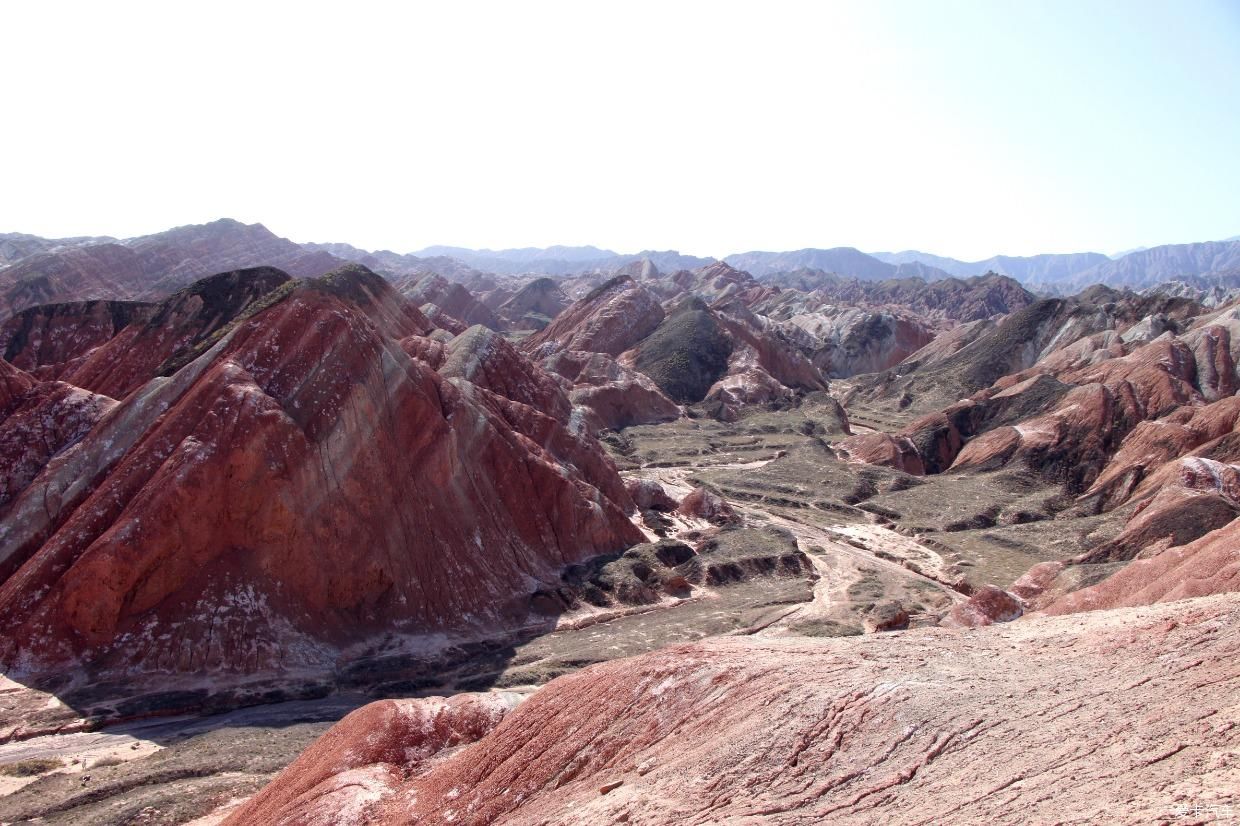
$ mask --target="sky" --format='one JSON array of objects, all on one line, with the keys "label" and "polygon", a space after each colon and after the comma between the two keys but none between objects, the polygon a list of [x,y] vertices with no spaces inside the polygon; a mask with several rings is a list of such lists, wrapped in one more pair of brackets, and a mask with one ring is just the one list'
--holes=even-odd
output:
[{"label": "sky", "polygon": [[895,2],[464,2],[130,3],[5,3],[1,38],[0,231],[126,237],[224,217],[259,223],[295,241],[338,241],[407,253],[435,243],[488,248],[591,244],[623,252],[660,248],[716,257],[739,251],[854,246],[867,251],[915,249],[974,261],[995,254],[1119,250],[1240,235],[1240,0]]}]

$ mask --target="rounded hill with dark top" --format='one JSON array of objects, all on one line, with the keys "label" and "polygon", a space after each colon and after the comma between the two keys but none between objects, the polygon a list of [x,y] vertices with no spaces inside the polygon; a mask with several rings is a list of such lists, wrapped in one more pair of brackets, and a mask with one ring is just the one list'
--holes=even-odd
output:
[{"label": "rounded hill with dark top", "polygon": [[733,344],[713,314],[701,299],[695,296],[684,300],[655,331],[638,345],[635,366],[649,377],[674,401],[684,404],[700,402],[715,382],[726,372]]}]

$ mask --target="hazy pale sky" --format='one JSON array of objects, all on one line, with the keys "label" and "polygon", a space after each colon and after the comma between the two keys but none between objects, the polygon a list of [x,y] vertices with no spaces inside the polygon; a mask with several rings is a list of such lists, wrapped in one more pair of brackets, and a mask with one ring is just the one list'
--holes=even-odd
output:
[{"label": "hazy pale sky", "polygon": [[653,247],[718,257],[735,251],[848,245],[871,251],[913,248],[961,258],[1124,248],[1240,234],[1240,0],[895,2],[349,3],[288,2],[5,3],[3,10],[0,231],[129,236],[225,216],[255,222],[297,241],[338,241],[405,252],[436,243],[483,247],[590,243],[624,252]]}]

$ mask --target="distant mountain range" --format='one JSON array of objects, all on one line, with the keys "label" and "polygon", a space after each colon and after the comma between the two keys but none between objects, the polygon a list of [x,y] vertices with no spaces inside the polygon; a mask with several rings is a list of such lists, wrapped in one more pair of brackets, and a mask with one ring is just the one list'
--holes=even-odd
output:
[{"label": "distant mountain range", "polygon": [[801,270],[817,270],[869,280],[885,280],[895,278],[916,277],[928,281],[940,280],[955,275],[931,262],[913,259],[902,261],[886,261],[850,247],[840,247],[829,249],[807,249],[791,252],[750,252],[730,255],[723,260],[730,265],[760,278]]},{"label": "distant mountain range", "polygon": [[[433,246],[409,254],[363,250],[344,243],[299,244],[277,236],[262,226],[223,219],[208,224],[180,227],[154,235],[122,240],[100,237],[49,239],[15,233],[0,234],[0,316],[40,303],[101,297],[148,300],[163,296],[209,273],[262,264],[278,267],[296,276],[315,276],[351,260],[395,278],[436,273],[456,282],[473,283],[487,275],[608,276],[645,260],[665,274],[705,267],[717,260],[667,251],[645,251],[626,255],[594,246],[561,246],[494,250]],[[1220,241],[1166,245],[1134,251],[1114,259],[1100,253],[1050,254],[1023,257],[997,256],[973,263],[913,250],[867,254],[851,247],[774,252],[754,251],[728,255],[724,262],[761,280],[784,285],[819,281],[827,275],[871,281],[917,279],[929,282],[995,273],[1013,278],[1027,288],[1041,293],[1070,295],[1096,283],[1139,290],[1175,281],[1179,290],[1219,293],[1240,287],[1240,236]]]},{"label": "distant mountain range", "polygon": [[982,261],[970,263],[914,251],[895,253],[875,253],[874,257],[894,264],[915,261],[942,269],[955,276],[964,277],[990,271],[1016,278],[1028,287],[1049,292],[1069,294],[1095,283],[1139,289],[1167,281],[1177,280],[1203,287],[1240,284],[1240,240],[1232,239],[1226,241],[1168,245],[1133,251],[1116,259],[1097,253],[1051,254],[1023,257],[996,256]]},{"label": "distant mountain range", "polygon": [[658,251],[648,250],[632,254],[621,254],[591,246],[554,246],[546,248],[526,248],[499,250],[473,250],[465,248],[445,246],[431,246],[412,254],[423,259],[441,257],[453,258],[479,270],[503,274],[535,273],[549,275],[567,275],[593,271],[610,272],[635,261],[649,260],[662,272],[672,272],[685,269],[696,269],[714,262],[715,259],[683,255],[676,251]]},{"label": "distant mountain range", "polygon": [[911,251],[895,253],[875,252],[872,257],[893,264],[904,264],[918,262],[938,268],[955,277],[966,277],[992,272],[1014,278],[1026,284],[1049,285],[1069,278],[1073,275],[1110,261],[1109,257],[1100,253],[1046,254],[1026,257],[996,256],[977,262],[965,262],[950,258]]},{"label": "distant mountain range", "polygon": [[[1240,286],[1240,237],[1222,241],[1168,245],[1134,251],[1115,259],[1097,252],[1024,256],[996,256],[973,263],[913,250],[867,254],[851,247],[789,251],[753,251],[728,255],[721,260],[764,281],[783,274],[812,270],[870,281],[910,278],[934,281],[952,277],[967,278],[992,272],[1013,278],[1034,291],[1055,294],[1071,294],[1095,283],[1141,290],[1167,281],[1178,281],[1200,288]],[[673,251],[621,254],[591,246],[481,250],[436,246],[413,253],[422,261],[452,259],[480,271],[508,274],[536,273],[557,276],[594,272],[611,273],[632,262],[648,259],[662,272],[697,269],[716,260],[686,255]]]}]

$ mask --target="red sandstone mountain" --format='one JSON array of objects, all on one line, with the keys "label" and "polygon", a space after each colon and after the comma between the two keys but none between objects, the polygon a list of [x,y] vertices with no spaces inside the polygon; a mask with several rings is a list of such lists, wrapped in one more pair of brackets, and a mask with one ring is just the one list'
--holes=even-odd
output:
[{"label": "red sandstone mountain", "polygon": [[[1021,367],[967,398],[915,420],[898,432],[856,435],[838,444],[841,454],[857,461],[890,466],[914,474],[977,474],[1015,468],[1037,476],[1075,498],[1075,513],[1120,511],[1126,518],[1121,532],[1076,558],[1038,565],[1012,587],[1030,608],[1060,612],[1143,603],[1240,589],[1240,548],[1234,541],[1234,519],[1240,512],[1240,387],[1230,311],[1191,317],[1203,309],[1189,304],[1162,302],[1155,313],[1135,321],[1131,306],[1097,304],[1097,298],[1080,303],[1050,302],[1030,308],[931,367],[927,375],[974,382],[1014,363]],[[1081,593],[1075,566],[1103,566],[1139,560]],[[1011,327],[1025,332],[1025,346],[999,350],[999,342],[1017,342]],[[905,393],[930,386],[915,370]],[[1096,333],[1091,329],[1108,321],[1113,326]],[[1095,291],[1105,299],[1114,291]]]},{"label": "red sandstone mountain", "polygon": [[[40,367],[54,372],[59,378],[86,389],[119,399],[157,375],[167,375],[186,362],[240,317],[258,310],[260,301],[291,281],[288,275],[277,269],[265,267],[219,274],[200,280],[137,314],[131,322],[94,347],[94,338],[81,336],[82,325],[41,331]],[[0,342],[15,322],[24,322],[28,313],[40,317],[41,308],[33,308],[0,327]],[[16,353],[19,365],[26,354],[25,349]],[[46,309],[56,313],[62,305],[50,305]],[[28,335],[24,337],[28,346],[32,339]],[[14,343],[24,338],[15,335]],[[65,358],[60,363],[50,358]],[[53,344],[51,355],[45,351]]]},{"label": "red sandstone mountain", "polygon": [[[314,281],[279,283],[256,307],[250,296],[269,271],[232,274],[227,313],[204,325],[208,298],[191,290],[161,307],[171,330],[197,329],[199,336],[170,349],[186,364],[131,391],[120,404],[62,384],[41,384],[5,363],[1,445],[19,452],[42,404],[70,405],[84,424],[55,434],[59,449],[31,443],[6,481],[8,499],[0,507],[0,620],[6,629],[0,653],[6,667],[29,673],[81,663],[91,672],[320,670],[331,667],[342,648],[384,631],[486,633],[522,623],[538,579],[593,554],[616,551],[643,538],[626,514],[634,508],[614,467],[592,438],[566,428],[568,406],[556,383],[496,336],[458,337],[440,351],[430,323],[382,279],[357,266]],[[199,285],[208,293],[222,285],[211,278]],[[141,371],[124,369],[123,387]],[[131,340],[154,333],[148,323]]]},{"label": "red sandstone mountain", "polygon": [[419,276],[407,276],[393,282],[396,289],[418,306],[433,304],[445,314],[462,322],[467,326],[478,324],[497,330],[504,326],[491,309],[482,304],[464,287],[458,283],[453,283],[439,275],[428,274]]},{"label": "red sandstone mountain", "polygon": [[1034,303],[1035,297],[1014,280],[1005,276],[992,274],[963,279],[951,278],[928,282],[919,278],[908,278],[877,281],[866,281],[810,270],[782,274],[776,281],[782,286],[795,288],[814,302],[823,305],[851,307],[874,310],[902,308],[921,318],[934,321],[950,320],[960,322],[969,322],[1008,315]]},{"label": "red sandstone mountain", "polygon": [[[685,284],[676,284],[662,291],[675,297],[664,308],[649,288],[623,275],[598,287],[563,312],[549,326],[522,342],[523,349],[577,385],[574,391],[579,402],[592,410],[598,423],[634,424],[668,420],[672,405],[706,402],[718,417],[731,419],[751,405],[794,404],[799,393],[825,390],[825,378],[783,331],[749,310],[743,286],[753,283],[749,276],[719,263],[692,273],[682,273]],[[617,359],[618,365],[601,370],[601,361],[589,372],[568,368],[559,354],[575,350]],[[709,307],[697,292],[686,291],[699,283],[716,287],[717,300]],[[633,380],[625,371],[641,372],[654,384]],[[644,402],[617,405],[620,396]]]},{"label": "red sandstone mountain", "polygon": [[541,330],[572,303],[554,279],[546,278],[537,278],[527,283],[497,306],[496,311],[499,316],[505,319],[512,329],[526,329]]},{"label": "red sandstone mountain", "polygon": [[605,283],[565,310],[544,329],[531,336],[522,343],[523,350],[536,358],[544,358],[565,350],[576,350],[601,353],[615,357],[634,346],[656,328],[664,318],[664,312],[656,297],[631,279],[621,276]]},{"label": "red sandstone mountain", "polygon": [[142,302],[95,300],[91,301],[39,305],[23,311],[0,324],[0,356],[15,366],[42,378],[57,378],[74,369],[91,353],[135,322],[145,322],[155,311],[154,305]]},{"label": "red sandstone mountain", "polygon": [[633,425],[673,421],[681,416],[681,408],[665,395],[651,379],[638,371],[623,366],[606,354],[569,350],[558,353],[544,360],[546,370],[565,379],[570,385],[569,397],[573,403],[588,412],[590,426],[596,430],[604,428],[616,430]]}]

